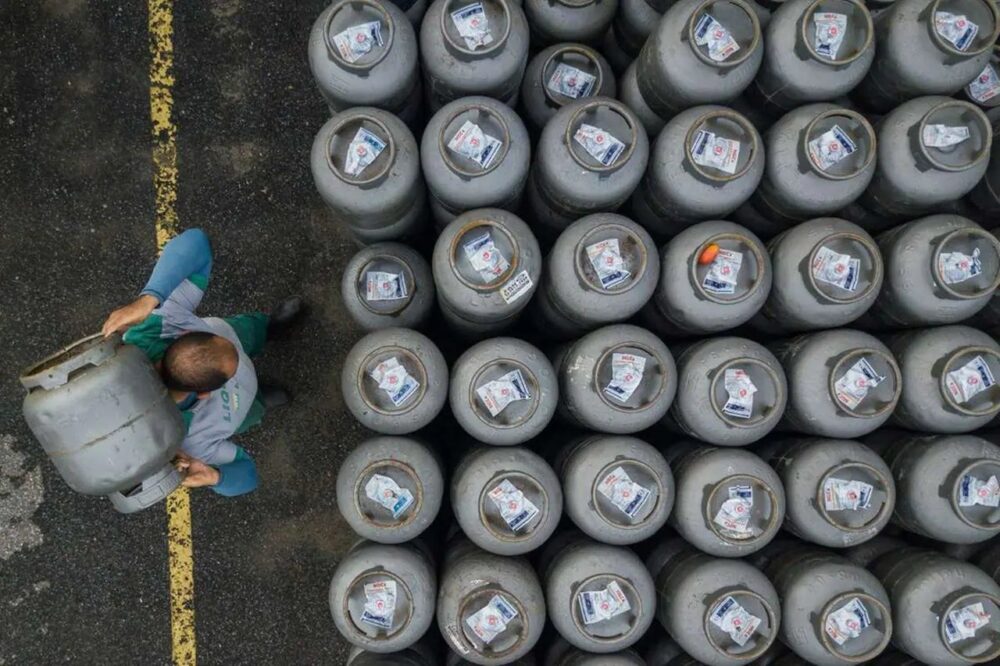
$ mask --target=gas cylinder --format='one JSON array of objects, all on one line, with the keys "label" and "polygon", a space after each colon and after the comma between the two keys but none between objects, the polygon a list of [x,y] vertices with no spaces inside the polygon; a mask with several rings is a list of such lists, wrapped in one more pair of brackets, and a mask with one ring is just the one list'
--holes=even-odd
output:
[{"label": "gas cylinder", "polygon": [[586,335],[569,345],[554,356],[553,362],[559,381],[560,400],[558,412],[565,421],[581,427],[602,432],[621,434],[635,433],[653,426],[665,416],[676,394],[677,372],[673,356],[660,338],[647,330],[626,323],[601,328]]},{"label": "gas cylinder", "polygon": [[994,141],[991,150],[987,168],[983,176],[970,192],[968,199],[980,212],[993,216],[1000,214],[1000,142]]},{"label": "gas cylinder", "polygon": [[585,651],[572,646],[563,639],[559,638],[554,642],[546,653],[545,666],[646,666],[646,662],[632,649],[600,654]]},{"label": "gas cylinder", "polygon": [[535,453],[522,447],[485,447],[475,449],[464,456],[454,471],[451,484],[451,500],[456,519],[466,536],[480,548],[498,555],[522,555],[539,547],[552,535],[562,515],[563,498],[558,478],[547,462]]},{"label": "gas cylinder", "polygon": [[775,469],[783,484],[787,503],[784,528],[805,540],[823,546],[838,548],[854,546],[872,539],[884,529],[892,516],[896,499],[895,484],[889,468],[879,455],[863,444],[847,440],[802,438],[768,443],[756,451]]},{"label": "gas cylinder", "polygon": [[603,55],[591,47],[580,43],[559,43],[544,49],[532,58],[526,69],[521,88],[521,102],[525,122],[536,132],[540,132],[549,119],[565,105],[578,99],[596,96],[616,97],[616,80],[610,65]]},{"label": "gas cylinder", "polygon": [[617,42],[625,53],[629,55],[630,60],[634,60],[639,54],[650,34],[654,31],[667,8],[672,4],[671,0],[619,0],[619,8],[612,25]]},{"label": "gas cylinder", "polygon": [[481,96],[460,98],[443,106],[430,120],[423,133],[420,152],[422,167],[430,194],[431,209],[440,230],[457,216],[470,210],[488,207],[517,211],[528,174],[531,150],[527,131],[519,116],[508,106],[494,99]]},{"label": "gas cylinder", "polygon": [[542,255],[532,230],[516,215],[500,209],[489,208],[469,211],[455,218],[438,236],[432,256],[432,267],[438,300],[444,319],[454,330],[467,337],[480,337],[501,331],[514,324],[535,293],[542,270]]},{"label": "gas cylinder", "polygon": [[656,139],[645,176],[633,194],[631,205],[637,220],[659,238],[670,238],[695,222],[714,219],[723,219],[748,199],[759,184],[765,168],[763,142],[757,131],[746,117],[726,107],[707,105],[692,108],[680,113],[669,121]]},{"label": "gas cylinder", "polygon": [[842,554],[850,561],[862,567],[869,568],[872,562],[887,553],[910,545],[901,538],[889,535],[883,532],[869,540],[843,550]]},{"label": "gas cylinder", "polygon": [[524,9],[530,29],[532,47],[536,49],[562,42],[578,42],[597,45],[608,30],[619,6],[618,0],[524,0]]},{"label": "gas cylinder", "polygon": [[566,104],[547,122],[537,145],[536,156],[528,186],[529,202],[538,224],[552,236],[561,232],[576,219],[596,212],[612,212],[622,205],[632,193],[645,171],[649,155],[649,146],[647,134],[635,114],[622,103],[606,97],[591,97]]},{"label": "gas cylinder", "polygon": [[723,446],[742,446],[756,441],[767,435],[780,421],[786,405],[787,389],[785,374],[774,355],[758,343],[738,337],[716,337],[673,350],[678,368],[678,391],[670,411],[668,425],[673,424],[686,434],[712,444]]},{"label": "gas cylinder", "polygon": [[768,544],[777,534],[785,517],[786,505],[785,495],[780,478],[759,456],[744,449],[727,449],[679,442],[663,452],[673,472],[676,484],[676,499],[669,520],[671,525],[688,543],[713,556],[735,558],[756,552]]},{"label": "gas cylinder", "polygon": [[648,137],[655,137],[662,131],[666,121],[650,108],[642,96],[638,86],[635,61],[625,63],[618,86],[618,97],[628,108],[632,110],[646,131]]},{"label": "gas cylinder", "polygon": [[311,30],[308,48],[309,63],[315,80],[332,113],[336,114],[356,106],[377,107],[397,115],[411,127],[415,127],[422,105],[416,33],[413,26],[396,4],[382,0],[340,0],[333,3],[318,17]]},{"label": "gas cylinder", "polygon": [[421,61],[431,110],[436,111],[449,102],[470,95],[481,95],[491,97],[511,106],[516,105],[521,81],[527,62],[529,39],[528,24],[520,4],[511,0],[435,0],[428,9],[422,22],[419,36]]},{"label": "gas cylinder", "polygon": [[407,541],[418,536],[431,525],[439,511],[444,490],[444,478],[438,456],[425,443],[412,438],[383,436],[366,440],[347,455],[337,473],[336,486],[337,506],[349,526],[363,538],[382,543],[393,544]]},{"label": "gas cylinder", "polygon": [[486,340],[471,347],[457,359],[453,367],[450,395],[450,403],[453,414],[459,425],[472,437],[487,444],[503,446],[523,443],[539,435],[553,418],[559,398],[558,380],[550,362],[540,350],[523,340],[500,337]]},{"label": "gas cylinder", "polygon": [[729,330],[750,320],[764,304],[772,287],[772,269],[769,255],[762,242],[750,231],[739,225],[724,221],[708,221],[690,226],[668,242],[662,250],[660,281],[654,296],[643,310],[641,320],[664,337],[702,335]]},{"label": "gas cylinder", "polygon": [[996,107],[1000,102],[1000,50],[995,46],[988,62],[978,76],[967,84],[964,89],[965,96],[971,101],[986,109]]},{"label": "gas cylinder", "polygon": [[136,512],[162,500],[180,485],[181,478],[171,463],[185,435],[185,429],[181,415],[154,366],[138,347],[122,344],[121,336],[96,334],[77,341],[21,372],[20,383],[27,391],[21,410],[29,428],[64,480],[73,490],[86,495],[106,495],[116,510],[123,513]]},{"label": "gas cylinder", "polygon": [[426,219],[426,196],[416,141],[410,131],[398,117],[373,107],[356,107],[332,117],[318,132],[313,142],[311,156],[311,170],[317,190],[329,208],[335,221],[345,226],[360,244],[375,243],[415,235]]},{"label": "gas cylinder", "polygon": [[429,320],[435,301],[435,287],[429,264],[416,250],[400,243],[387,242],[374,244],[359,251],[348,262],[341,277],[341,294],[346,309],[354,322],[367,332],[389,327],[418,328]]},{"label": "gas cylinder", "polygon": [[885,424],[892,415],[902,393],[902,374],[889,348],[871,334],[849,329],[838,329],[805,334],[787,341],[773,344],[770,348],[782,364],[788,384],[788,402],[780,428],[810,435],[837,438],[857,438],[868,434]]},{"label": "gas cylinder", "polygon": [[349,410],[361,424],[377,432],[392,435],[408,434],[422,428],[435,418],[444,405],[447,396],[448,368],[444,358],[434,343],[424,335],[410,329],[390,328],[370,333],[357,342],[346,357],[341,375],[341,389],[344,401]]}]

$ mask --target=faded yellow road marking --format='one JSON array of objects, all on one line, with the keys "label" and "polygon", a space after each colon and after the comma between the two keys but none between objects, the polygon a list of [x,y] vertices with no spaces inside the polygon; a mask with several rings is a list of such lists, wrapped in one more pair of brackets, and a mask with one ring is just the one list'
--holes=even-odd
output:
[{"label": "faded yellow road marking", "polygon": [[[152,156],[154,172],[156,242],[159,250],[177,233],[178,219],[176,211],[177,179],[176,127],[172,121],[173,91],[173,0],[148,0],[148,27],[150,55],[150,110],[153,140]],[[173,663],[178,666],[194,666],[197,660],[194,605],[194,566],[191,521],[190,496],[188,489],[180,488],[167,498],[168,541],[168,560],[170,584],[170,603]]]}]

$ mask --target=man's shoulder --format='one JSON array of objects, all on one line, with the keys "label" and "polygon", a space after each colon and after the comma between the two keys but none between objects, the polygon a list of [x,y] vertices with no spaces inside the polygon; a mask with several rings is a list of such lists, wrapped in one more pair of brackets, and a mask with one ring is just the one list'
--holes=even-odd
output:
[{"label": "man's shoulder", "polygon": [[164,337],[163,332],[164,328],[162,315],[154,313],[138,324],[129,328],[123,336],[123,342],[137,347],[143,351],[149,359],[155,362],[161,359],[173,338],[169,337]]}]

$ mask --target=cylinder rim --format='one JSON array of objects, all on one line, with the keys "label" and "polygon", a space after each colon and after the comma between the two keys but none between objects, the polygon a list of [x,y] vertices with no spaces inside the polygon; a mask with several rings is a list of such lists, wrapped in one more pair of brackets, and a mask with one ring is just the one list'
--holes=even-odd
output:
[{"label": "cylinder rim", "polygon": [[870,12],[865,4],[860,0],[841,0],[857,6],[862,12],[865,19],[866,38],[860,48],[851,57],[840,59],[832,59],[826,58],[817,53],[813,44],[813,40],[809,39],[807,28],[813,15],[826,0],[814,0],[806,9],[800,19],[800,37],[811,58],[821,64],[837,67],[842,67],[851,63],[862,57],[874,41],[874,24]]},{"label": "cylinder rim", "polygon": [[[828,374],[828,388],[833,404],[842,412],[853,418],[866,419],[878,418],[894,410],[901,396],[902,388],[902,376],[898,364],[891,354],[882,351],[873,347],[857,347],[848,350],[839,358]],[[836,397],[836,389],[837,375],[853,360],[867,355],[876,356],[883,360],[889,367],[893,375],[895,390],[891,401],[873,413],[869,414],[859,414],[843,405]]]},{"label": "cylinder rim", "polygon": [[963,467],[956,476],[952,491],[949,498],[952,510],[961,521],[972,528],[985,532],[1000,532],[1000,521],[990,526],[985,526],[982,524],[974,522],[966,516],[959,502],[959,497],[961,490],[961,480],[979,466],[986,465],[1000,466],[1000,460],[987,458],[974,459]]},{"label": "cylinder rim", "polygon": [[[761,43],[761,27],[756,12],[743,0],[703,0],[690,15],[686,34],[690,48],[699,60],[713,68],[730,69],[740,65],[752,56]],[[708,6],[720,1],[724,1],[736,6],[748,16],[753,29],[753,37],[744,54],[732,60],[728,59],[720,62],[713,61],[699,50],[695,42],[695,27],[702,13],[707,13]]]},{"label": "cylinder rim", "polygon": [[724,380],[725,370],[735,365],[742,364],[756,365],[763,368],[774,386],[776,402],[781,403],[785,397],[783,388],[776,372],[767,364],[760,360],[750,357],[739,357],[724,363],[715,370],[709,388],[709,401],[712,406],[713,410],[720,419],[729,426],[741,429],[755,428],[766,420],[766,417],[750,423],[736,423],[725,414],[714,398],[715,389],[719,382]]},{"label": "cylinder rim", "polygon": [[[971,58],[993,49],[995,44],[1000,36],[1000,12],[994,2],[983,2],[993,15],[994,28],[989,39],[985,41],[985,45],[981,49],[961,51],[937,33],[933,20],[927,22],[929,32],[933,43],[948,54],[964,58]],[[933,0],[928,10],[928,15],[932,17],[938,10],[942,0]]]},{"label": "cylinder rim", "polygon": [[[492,172],[501,166],[509,152],[511,142],[509,125],[503,115],[483,103],[475,103],[463,108],[457,109],[442,123],[438,138],[438,151],[447,168],[457,175],[464,178],[475,178],[484,176]],[[478,111],[480,115],[485,114],[494,119],[501,125],[503,133],[502,147],[500,153],[489,166],[488,168],[475,172],[464,169],[452,158],[448,144],[449,140],[445,135],[446,130],[462,115],[471,111]]]},{"label": "cylinder rim", "polygon": [[[323,34],[328,53],[337,63],[340,67],[357,72],[365,71],[373,68],[380,63],[387,57],[394,40],[396,29],[392,16],[381,6],[372,0],[340,0],[331,9],[324,25]],[[385,38],[385,42],[381,52],[372,62],[362,65],[348,62],[342,57],[333,42],[330,33],[333,21],[338,12],[348,5],[365,5],[379,13],[388,28],[388,34]]]},{"label": "cylinder rim", "polygon": [[[406,582],[400,577],[379,565],[374,570],[369,569],[355,576],[351,583],[347,586],[348,594],[344,595],[342,606],[343,617],[349,619],[351,628],[355,635],[363,636],[365,641],[371,641],[382,642],[390,640],[406,629],[412,619],[414,602],[412,592]],[[355,589],[365,579],[379,576],[390,579],[403,591],[408,601],[406,617],[398,628],[395,627],[395,614],[393,618],[394,629],[391,634],[387,632],[385,637],[371,637],[360,628],[350,611],[350,602],[351,596],[350,591]]]},{"label": "cylinder rim", "polygon": [[[778,528],[778,513],[775,509],[778,505],[778,499],[776,494],[769,484],[759,477],[752,474],[740,474],[728,475],[714,484],[703,502],[703,515],[710,530],[719,538],[729,545],[739,546],[758,543],[762,539],[766,538]],[[766,526],[759,535],[744,539],[735,539],[722,533],[721,528],[714,523],[711,506],[718,493],[725,488],[727,492],[730,486],[741,481],[759,486],[766,493],[771,504],[771,509]]]},{"label": "cylinder rim", "polygon": [[[820,614],[818,633],[824,648],[827,652],[839,659],[852,663],[861,663],[873,659],[883,652],[891,641],[893,627],[890,609],[878,599],[870,594],[863,592],[846,592],[838,595],[825,604]],[[833,643],[825,630],[825,626],[828,618],[838,604],[847,602],[854,598],[858,598],[876,608],[885,626],[882,637],[878,645],[866,652],[856,656],[845,655],[838,651],[838,646]]]},{"label": "cylinder rim", "polygon": [[[648,254],[646,246],[635,230],[616,222],[599,224],[583,235],[574,248],[573,253],[576,273],[578,278],[584,283],[589,291],[604,295],[625,293],[635,288],[645,274],[648,266]],[[634,239],[639,252],[641,262],[637,270],[633,272],[633,277],[620,289],[609,290],[596,288],[585,276],[585,265],[582,258],[586,253],[586,248],[592,236],[602,231],[611,231],[618,230],[624,235]]]},{"label": "cylinder rim", "polygon": [[[884,272],[884,267],[881,253],[874,241],[859,234],[851,232],[836,232],[825,236],[814,245],[808,257],[809,268],[806,272],[811,290],[818,298],[837,304],[846,305],[856,303],[866,298],[882,280]],[[863,290],[847,298],[839,298],[828,294],[821,289],[811,268],[815,262],[816,256],[824,244],[837,239],[846,239],[858,243],[867,251],[874,268],[870,282]]]},{"label": "cylinder rim", "polygon": [[[354,280],[355,290],[363,307],[373,314],[383,316],[394,315],[401,312],[412,303],[418,287],[415,281],[413,271],[409,262],[401,256],[384,253],[379,253],[369,258],[359,269],[357,274],[358,278]],[[411,278],[408,284],[411,288],[405,298],[399,299],[400,303],[397,307],[383,311],[374,309],[361,293],[359,285],[361,275],[365,275],[369,266],[380,260],[396,262],[401,266],[406,274]]]},{"label": "cylinder rim", "polygon": [[940,642],[949,652],[959,659],[973,663],[986,663],[1000,656],[1000,642],[996,645],[992,651],[982,656],[972,657],[960,654],[947,640],[946,623],[950,612],[963,602],[972,600],[976,598],[985,598],[1000,608],[1000,598],[990,593],[977,591],[964,593],[953,599],[939,616],[938,627]]},{"label": "cylinder rim", "polygon": [[[992,124],[978,106],[966,101],[949,98],[928,110],[921,118],[917,128],[916,142],[921,155],[937,170],[954,173],[959,173],[971,169],[984,160],[988,159],[991,151],[993,133]],[[938,160],[924,144],[922,138],[924,130],[933,114],[941,110],[950,107],[963,108],[971,112],[984,130],[983,134],[985,139],[981,148],[973,160],[962,166],[953,166]],[[991,1],[990,5],[996,12],[996,7]]]},{"label": "cylinder rim", "polygon": [[630,635],[634,632],[636,625],[635,619],[629,622],[628,631],[615,637],[605,637],[597,636],[588,631],[578,616],[577,611],[579,604],[572,602],[579,596],[581,588],[597,580],[604,579],[617,583],[627,595],[635,600],[635,606],[632,610],[636,619],[642,617],[643,611],[642,599],[636,587],[626,578],[616,573],[605,572],[591,575],[574,586],[570,595],[572,608],[570,615],[577,630],[590,640],[601,643],[608,644],[619,642],[625,637]]},{"label": "cylinder rim", "polygon": [[[352,186],[362,186],[374,184],[384,179],[388,174],[395,162],[396,154],[396,140],[387,125],[373,115],[365,113],[356,113],[346,112],[342,118],[334,125],[327,140],[325,155],[328,168],[341,181]],[[340,131],[348,124],[356,121],[369,122],[374,124],[385,133],[389,155],[382,169],[375,172],[367,178],[356,179],[343,172],[334,162],[333,155],[333,143],[338,137]],[[341,0],[345,3],[357,1],[366,3],[370,0]]]},{"label": "cylinder rim", "polygon": [[[575,53],[582,56],[592,63],[596,71],[595,75],[594,95],[589,96],[600,95],[604,84],[604,74],[599,62],[597,52],[584,44],[569,44],[557,47],[541,66],[539,73],[543,93],[548,100],[559,108],[571,102],[565,102],[559,99],[562,95],[558,96],[548,88],[545,74],[551,64],[555,59],[568,53]],[[592,4],[593,0],[586,0],[583,5]]]},{"label": "cylinder rim", "polygon": [[[665,390],[667,384],[663,361],[659,354],[655,353],[644,343],[632,340],[615,343],[601,354],[594,366],[592,387],[595,392],[606,405],[613,410],[628,414],[633,414],[643,412],[655,405]],[[633,409],[614,404],[605,396],[604,391],[598,380],[599,370],[617,350],[629,347],[634,347],[647,354],[663,370],[660,375],[663,379],[658,382],[659,386],[655,394],[646,405]]]},{"label": "cylinder rim", "polygon": [[986,410],[972,410],[955,401],[947,387],[947,375],[957,358],[966,354],[972,354],[987,355],[993,357],[997,363],[1000,363],[1000,352],[990,347],[975,345],[965,345],[957,348],[946,357],[939,382],[939,390],[944,399],[946,406],[964,415],[976,417],[993,415],[1000,412],[1000,400],[993,406]]},{"label": "cylinder rim", "polygon": [[[403,528],[416,520],[423,506],[423,485],[415,471],[411,466],[401,461],[393,459],[382,459],[371,463],[365,467],[357,477],[354,490],[354,507],[356,512],[362,519],[366,523],[381,529],[392,528]],[[361,496],[368,497],[364,493],[364,485],[363,480],[373,474],[377,473],[377,470],[386,467],[393,467],[400,470],[413,481],[414,495],[414,503],[412,507],[400,522],[392,521],[383,521],[373,520],[367,517],[361,505]]]},{"label": "cylinder rim", "polygon": [[[689,260],[689,275],[693,284],[699,295],[714,303],[722,305],[731,305],[744,302],[759,291],[765,274],[764,265],[764,256],[757,244],[744,234],[736,232],[722,232],[713,235],[708,239],[699,245]],[[741,296],[731,299],[722,299],[705,289],[697,277],[698,259],[708,246],[720,240],[726,239],[736,240],[746,245],[754,256],[756,268],[753,285]]]},{"label": "cylinder rim", "polygon": [[740,659],[752,660],[760,656],[770,648],[776,637],[774,630],[776,623],[776,614],[770,603],[760,594],[748,588],[715,594],[707,604],[703,620],[703,632],[709,644],[721,655],[732,658],[734,655],[718,644],[712,637],[711,626],[712,628],[711,617],[715,608],[728,597],[749,597],[755,600],[764,608],[768,626],[772,632],[759,648],[739,655]]},{"label": "cylinder rim", "polygon": [[[708,111],[693,121],[686,134],[684,142],[685,148],[684,159],[699,175],[713,182],[720,183],[730,182],[739,179],[747,173],[753,165],[760,148],[760,141],[759,134],[753,126],[742,114],[730,109]],[[750,157],[741,169],[732,174],[718,175],[709,172],[707,168],[698,164],[691,158],[690,151],[694,139],[700,126],[713,118],[721,118],[729,120],[740,126],[750,138]]]},{"label": "cylinder rim", "polygon": [[[40,388],[47,390],[66,384],[63,382],[53,385],[58,375],[67,374],[98,359],[102,363],[113,356],[118,347],[122,345],[121,334],[115,333],[105,339],[102,333],[96,333],[77,340],[28,367],[21,372],[19,380],[24,388],[30,390]],[[96,357],[89,362],[81,357],[92,353]],[[83,351],[74,355],[70,354],[80,347],[84,347]],[[65,356],[65,360],[55,362]],[[60,369],[59,374],[53,371]]]},{"label": "cylinder rim", "polygon": [[931,270],[937,286],[947,293],[949,297],[959,300],[973,300],[981,298],[994,292],[1000,287],[1000,270],[997,271],[993,281],[990,286],[979,293],[971,294],[964,294],[946,283],[940,270],[939,258],[947,243],[958,236],[965,235],[978,236],[991,245],[996,255],[1000,259],[1000,241],[990,232],[978,227],[967,227],[951,231],[938,241],[934,246],[934,250],[931,257]]},{"label": "cylinder rim", "polygon": [[[489,581],[486,585],[466,593],[459,604],[457,612],[457,618],[463,618],[465,613],[477,597],[498,595],[515,607],[524,629],[517,636],[513,645],[501,651],[489,652],[490,658],[501,658],[521,648],[531,630],[529,624],[529,616],[519,598],[493,581]],[[461,632],[453,632],[460,636],[463,644],[466,648],[477,654],[487,654],[481,650],[471,641],[466,633],[466,624],[463,620]]]},{"label": "cylinder rim", "polygon": [[[493,292],[502,287],[516,272],[519,267],[521,253],[519,244],[514,234],[509,231],[506,226],[497,221],[485,218],[477,218],[466,223],[453,235],[449,249],[449,266],[454,277],[463,285],[477,292],[484,293]],[[466,279],[456,267],[456,256],[458,252],[460,240],[473,229],[486,226],[496,229],[505,236],[514,249],[514,256],[506,258],[510,265],[505,273],[492,283],[488,285],[477,285]]]},{"label": "cylinder rim", "polygon": [[[359,365],[356,377],[356,386],[359,390],[358,393],[366,406],[376,413],[385,416],[397,417],[406,414],[415,409],[421,404],[425,395],[428,381],[427,369],[420,357],[410,349],[394,344],[389,344],[377,348],[368,353]],[[370,377],[366,371],[367,366],[371,363],[374,357],[391,352],[395,352],[406,357],[419,368],[423,380],[412,398],[407,400],[412,404],[399,410],[388,411],[381,408],[373,402],[363,388],[365,379]]]},{"label": "cylinder rim", "polygon": [[[877,138],[873,127],[865,117],[854,110],[838,107],[819,114],[806,126],[800,146],[810,170],[815,174],[825,179],[839,181],[848,180],[856,177],[870,167],[875,158],[877,151]],[[864,163],[851,173],[842,175],[831,174],[820,169],[809,156],[808,144],[814,138],[813,133],[816,127],[821,121],[834,116],[846,117],[856,122],[864,129],[868,140],[869,148]]]},{"label": "cylinder rim", "polygon": [[[605,97],[593,97],[581,105],[569,119],[564,134],[564,141],[567,147],[567,151],[572,159],[585,170],[596,173],[612,173],[624,167],[629,161],[634,153],[639,136],[637,126],[632,116],[632,112],[620,102],[614,99]],[[630,140],[626,148],[613,165],[605,166],[601,165],[597,166],[585,163],[576,153],[572,147],[574,127],[579,119],[586,113],[601,106],[607,107],[622,118],[631,131]],[[729,0],[735,2],[740,0]]]},{"label": "cylinder rim", "polygon": [[505,18],[505,29],[499,38],[495,39],[493,43],[484,48],[470,49],[452,38],[447,28],[447,22],[451,14],[451,8],[462,0],[449,0],[443,5],[439,20],[439,27],[445,46],[461,55],[477,58],[491,55],[506,44],[511,30],[511,14],[508,4],[508,0],[490,0],[500,7]]},{"label": "cylinder rim", "polygon": [[[887,478],[885,474],[870,464],[859,461],[847,461],[834,466],[828,469],[819,480],[815,497],[818,511],[823,519],[830,525],[841,531],[851,533],[860,533],[868,531],[871,526],[883,520],[889,511],[888,490],[893,487],[891,479]],[[860,468],[875,477],[887,495],[887,501],[883,502],[878,511],[869,521],[858,527],[853,527],[842,525],[834,520],[825,507],[823,490],[828,480],[839,472],[851,468]]]}]

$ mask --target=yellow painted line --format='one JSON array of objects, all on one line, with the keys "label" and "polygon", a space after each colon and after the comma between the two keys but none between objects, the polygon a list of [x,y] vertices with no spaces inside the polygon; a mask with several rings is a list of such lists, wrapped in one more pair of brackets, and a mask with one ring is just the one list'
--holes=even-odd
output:
[{"label": "yellow painted line", "polygon": [[[178,219],[176,211],[177,189],[177,162],[176,141],[177,129],[172,120],[173,93],[173,0],[148,0],[148,27],[150,55],[150,110],[153,140],[152,157],[154,172],[156,242],[159,250],[178,232]],[[190,495],[186,488],[179,488],[166,499],[168,530],[168,558],[170,589],[170,608],[173,663],[177,666],[194,666],[197,660],[194,603],[194,568]]]}]

